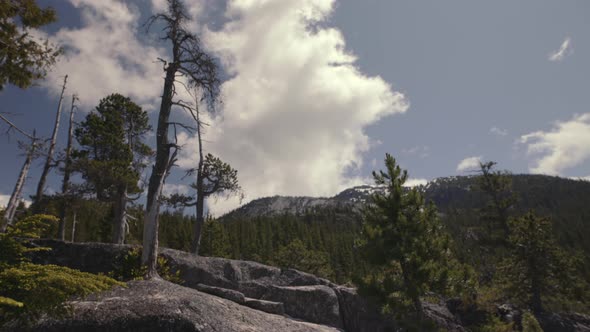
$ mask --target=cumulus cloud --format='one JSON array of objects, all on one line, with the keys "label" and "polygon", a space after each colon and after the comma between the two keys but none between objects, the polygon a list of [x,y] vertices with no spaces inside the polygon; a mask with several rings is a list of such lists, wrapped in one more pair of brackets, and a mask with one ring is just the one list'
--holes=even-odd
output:
[{"label": "cumulus cloud", "polygon": [[[66,53],[57,64],[43,85],[55,94],[59,93],[64,75],[69,74],[68,91],[78,93],[85,110],[98,104],[98,100],[112,93],[116,92],[129,96],[139,104],[146,106],[152,105],[161,94],[162,77],[163,73],[161,64],[157,62],[157,57],[163,57],[164,51],[148,45],[138,37],[143,33],[138,9],[125,2],[114,0],[68,0],[72,5],[80,10],[82,24],[81,28],[63,28],[48,37],[51,41],[64,47]],[[154,5],[161,6],[161,1],[154,0]]]},{"label": "cumulus cloud", "polygon": [[[364,75],[355,64],[356,58],[346,47],[344,37],[338,29],[326,27],[325,23],[335,7],[335,0],[309,0],[293,1],[276,0],[272,1],[230,1],[226,9],[227,23],[218,31],[209,31],[203,36],[208,46],[221,56],[225,68],[232,77],[222,85],[223,105],[223,118],[215,119],[208,130],[206,147],[236,168],[247,200],[266,195],[307,195],[330,196],[349,186],[366,182],[359,176],[349,176],[362,165],[363,155],[373,144],[364,131],[365,127],[388,115],[405,112],[409,106],[406,98],[380,77]],[[185,148],[179,161],[181,167],[196,164],[195,156],[196,142],[194,137],[183,137]],[[211,205],[213,211],[218,213],[236,206],[237,200],[219,200]]]},{"label": "cumulus cloud", "polygon": [[482,156],[472,156],[474,157],[469,157],[464,159],[460,161],[456,169],[458,173],[459,172],[462,172],[475,170],[479,169],[480,165],[480,163],[482,160]]},{"label": "cumulus cloud", "polygon": [[410,178],[404,183],[404,187],[414,187],[418,186],[425,185],[429,182],[428,181],[427,179],[417,178]]},{"label": "cumulus cloud", "polygon": [[501,129],[497,127],[493,126],[495,127],[490,128],[490,133],[497,136],[504,136],[508,135],[508,134],[507,130]]},{"label": "cumulus cloud", "polygon": [[575,115],[571,120],[563,122],[556,122],[551,130],[547,131],[538,131],[521,136],[519,142],[526,145],[528,155],[534,158],[533,164],[529,168],[530,172],[557,175],[561,175],[563,170],[576,166],[589,159],[590,159],[590,113],[586,113],[581,115]]},{"label": "cumulus cloud", "polygon": [[559,49],[549,54],[548,60],[555,62],[561,61],[567,56],[573,53],[573,50],[571,46],[571,39],[570,37],[566,37],[559,48]]}]

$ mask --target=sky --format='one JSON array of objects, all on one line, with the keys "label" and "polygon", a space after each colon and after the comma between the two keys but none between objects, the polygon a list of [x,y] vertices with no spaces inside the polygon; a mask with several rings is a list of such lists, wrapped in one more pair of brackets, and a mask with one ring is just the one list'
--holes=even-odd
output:
[{"label": "sky", "polygon": [[[205,48],[218,59],[223,73],[222,102],[208,119],[205,148],[236,168],[245,196],[241,202],[235,197],[209,201],[212,213],[220,214],[258,197],[277,195],[331,196],[350,186],[371,182],[371,170],[383,168],[384,153],[391,153],[409,174],[413,185],[444,176],[473,174],[480,161],[496,161],[499,168],[516,173],[535,173],[590,180],[590,9],[590,1],[506,0],[486,1],[442,0],[193,0],[185,2],[193,19],[189,28],[200,36]],[[66,53],[45,79],[25,91],[9,86],[0,93],[0,110],[23,129],[49,138],[64,75],[69,74],[64,111],[69,111],[71,94],[77,93],[80,99],[77,123],[105,96],[117,92],[128,96],[150,113],[154,127],[165,74],[157,58],[168,59],[167,45],[159,40],[157,27],[147,34],[143,24],[151,14],[165,10],[165,0],[38,0],[41,5],[55,7],[59,21],[34,34],[64,47]],[[0,150],[4,159],[0,166],[0,202],[10,194],[25,156],[17,149],[18,133],[0,136]],[[178,140],[183,146],[176,166],[165,187],[166,192],[191,193],[189,178],[182,179],[185,170],[196,166],[196,140],[191,133],[181,133]],[[33,195],[43,162],[37,161],[29,174],[25,195]],[[49,193],[59,191],[61,176],[54,172],[49,182]],[[58,145],[62,149],[65,143],[67,113],[63,115]],[[175,109],[175,120],[190,122],[191,118]],[[146,139],[154,146],[153,134]]]}]

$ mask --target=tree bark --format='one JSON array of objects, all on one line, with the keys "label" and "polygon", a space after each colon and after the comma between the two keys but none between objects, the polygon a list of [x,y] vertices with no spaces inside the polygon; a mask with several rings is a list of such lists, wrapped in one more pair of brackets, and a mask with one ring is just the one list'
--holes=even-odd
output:
[{"label": "tree bark", "polygon": [[200,121],[198,105],[198,98],[194,98],[196,99],[195,113],[198,131],[197,131],[199,155],[199,161],[197,171],[197,184],[196,219],[193,232],[193,239],[191,243],[191,252],[197,256],[199,252],[202,230],[204,223],[204,203],[205,197],[204,193],[203,164],[203,151],[201,130],[202,126]]},{"label": "tree bark", "polygon": [[74,126],[74,113],[75,107],[76,95],[72,95],[72,102],[70,111],[69,124],[67,145],[65,154],[65,158],[64,175],[62,185],[62,199],[60,211],[60,219],[58,233],[60,241],[65,241],[65,227],[67,211],[68,202],[66,202],[66,197],[67,197],[70,184],[71,168],[71,160],[70,158],[72,149]]},{"label": "tree bark", "polygon": [[76,211],[74,211],[73,216],[72,223],[71,240],[72,243],[75,242],[75,235],[77,219],[77,215]]},{"label": "tree bark", "polygon": [[[157,273],[158,232],[159,222],[159,198],[161,194],[170,160],[170,147],[168,135],[169,129],[169,119],[171,111],[175,77],[178,67],[178,63],[170,63],[166,69],[166,75],[158,121],[156,141],[156,158],[149,181],[146,208],[146,213],[144,219],[143,245],[142,258],[142,264],[147,266],[146,278],[155,278],[159,277]],[[176,49],[174,55],[178,54],[178,46],[174,45]]]},{"label": "tree bark", "polygon": [[68,76],[66,75],[63,82],[62,90],[59,101],[58,106],[52,137],[50,143],[45,164],[39,181],[36,193],[35,201],[39,203],[42,199],[48,174],[53,162],[53,156],[55,149],[61,114],[62,108],[62,104],[66,86]]},{"label": "tree bark", "polygon": [[24,186],[33,158],[36,148],[36,140],[37,139],[33,138],[30,149],[27,153],[27,156],[20,173],[11,196],[4,215],[2,226],[0,231],[5,232],[7,227],[13,224],[14,217],[18,203],[22,194],[22,190]]},{"label": "tree bark", "polygon": [[119,190],[117,200],[114,205],[115,209],[115,215],[113,227],[112,242],[116,244],[124,244],[125,240],[126,221],[127,191],[127,187],[125,186]]}]

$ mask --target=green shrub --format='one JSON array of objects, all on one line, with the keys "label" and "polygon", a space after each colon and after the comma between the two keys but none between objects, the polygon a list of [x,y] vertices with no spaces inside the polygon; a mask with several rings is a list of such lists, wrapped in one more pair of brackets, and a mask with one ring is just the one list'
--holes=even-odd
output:
[{"label": "green shrub", "polygon": [[[146,275],[146,267],[141,265],[141,248],[134,248],[118,256],[115,261],[115,268],[107,275],[110,277],[120,281],[140,280]],[[180,271],[173,272],[170,267],[167,260],[163,257],[159,256],[157,260],[157,270],[159,275],[164,279],[174,283],[181,284],[184,282],[180,277]]]},{"label": "green shrub", "polygon": [[523,314],[522,320],[522,324],[523,332],[543,332],[543,330],[540,325],[539,323],[531,312],[528,311]]},{"label": "green shrub", "polygon": [[514,331],[514,322],[503,322],[498,316],[492,315],[488,320],[485,325],[478,327],[474,328],[474,331],[481,332],[510,332]]},{"label": "green shrub", "polygon": [[0,233],[0,271],[7,267],[27,261],[25,257],[27,253],[35,251],[50,250],[49,248],[35,247],[29,247],[24,244],[30,239],[35,239],[39,238],[41,234],[51,227],[51,225],[57,223],[58,219],[55,216],[38,214],[28,217],[17,222],[13,225],[8,227],[5,233]]},{"label": "green shrub", "polygon": [[124,284],[105,276],[99,276],[63,267],[52,265],[39,265],[30,263],[25,254],[33,251],[50,250],[49,248],[31,246],[28,240],[37,238],[58,220],[54,216],[46,215],[34,215],[25,218],[10,226],[5,233],[0,233],[0,325],[13,320],[19,320],[23,323],[30,322],[43,313],[58,315],[67,313],[67,306],[63,303],[73,297],[81,297],[93,293],[109,289],[114,286]]},{"label": "green shrub", "polygon": [[124,284],[108,277],[82,272],[65,267],[50,265],[40,265],[28,263],[23,263],[3,270],[0,274],[0,292],[6,305],[0,309],[3,314],[4,318],[11,319],[21,317],[36,317],[43,312],[55,315],[60,315],[67,312],[67,307],[63,303],[73,297],[83,297],[87,295],[109,289],[116,285],[123,286]]}]

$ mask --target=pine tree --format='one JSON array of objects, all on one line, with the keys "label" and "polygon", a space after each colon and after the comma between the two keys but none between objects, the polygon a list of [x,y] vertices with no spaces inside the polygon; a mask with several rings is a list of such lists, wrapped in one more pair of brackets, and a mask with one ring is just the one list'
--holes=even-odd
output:
[{"label": "pine tree", "polygon": [[508,222],[510,215],[510,209],[516,204],[517,200],[516,196],[512,190],[512,182],[508,172],[496,171],[493,169],[496,163],[491,161],[484,163],[480,163],[480,175],[477,182],[476,189],[484,192],[489,198],[489,202],[481,211],[481,217],[487,225],[489,238],[492,239],[496,236],[495,231],[498,229],[502,231],[501,239],[507,239],[509,232],[509,227]]},{"label": "pine tree", "polygon": [[375,183],[386,188],[386,192],[373,194],[371,203],[367,205],[364,211],[362,234],[359,242],[361,253],[370,265],[369,272],[360,282],[360,292],[371,297],[382,305],[385,312],[393,312],[406,321],[413,321],[422,324],[423,318],[423,308],[420,298],[430,291],[447,292],[452,283],[450,266],[452,261],[449,237],[445,234],[437,216],[437,211],[433,204],[426,204],[422,195],[416,188],[405,190],[403,186],[408,177],[407,172],[401,170],[392,156],[387,154],[385,159],[386,171],[373,172]]},{"label": "pine tree", "polygon": [[526,305],[535,312],[543,311],[543,300],[546,296],[567,294],[567,286],[572,284],[568,279],[573,275],[568,257],[558,245],[553,237],[550,219],[537,216],[532,210],[524,216],[510,220],[510,235],[508,240],[510,247],[510,254],[501,266],[502,277],[505,281],[506,288],[505,293],[510,297]]},{"label": "pine tree", "polygon": [[95,111],[87,115],[85,120],[74,132],[80,148],[74,152],[75,168],[89,184],[99,200],[113,202],[115,212],[113,218],[112,241],[119,244],[124,243],[127,218],[127,203],[132,199],[128,196],[142,192],[138,185],[141,170],[145,167],[145,159],[151,155],[151,149],[141,141],[143,137],[150,129],[147,113],[129,99],[119,94],[113,94],[101,100]]},{"label": "pine tree", "polygon": [[21,88],[26,88],[32,85],[34,81],[45,77],[48,69],[55,61],[61,50],[50,45],[47,41],[37,40],[30,34],[28,30],[42,27],[56,20],[56,12],[51,8],[40,8],[36,0],[0,0],[0,91],[8,82]]}]

